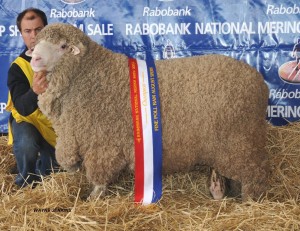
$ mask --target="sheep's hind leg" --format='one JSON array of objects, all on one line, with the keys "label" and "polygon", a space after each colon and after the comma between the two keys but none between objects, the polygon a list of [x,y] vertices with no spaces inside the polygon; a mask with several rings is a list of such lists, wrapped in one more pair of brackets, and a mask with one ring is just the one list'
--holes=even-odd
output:
[{"label": "sheep's hind leg", "polygon": [[210,175],[208,180],[209,188],[211,194],[215,200],[220,200],[224,198],[226,193],[226,178],[220,175],[214,168],[210,168]]}]

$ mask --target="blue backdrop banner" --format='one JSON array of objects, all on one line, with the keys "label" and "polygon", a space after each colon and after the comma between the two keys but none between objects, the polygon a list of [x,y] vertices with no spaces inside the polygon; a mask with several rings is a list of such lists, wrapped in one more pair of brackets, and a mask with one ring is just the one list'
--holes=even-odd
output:
[{"label": "blue backdrop banner", "polygon": [[249,0],[245,1],[227,0],[188,0],[184,1],[174,0],[121,0],[100,1],[92,0],[0,0],[0,132],[7,132],[7,126],[8,114],[5,110],[8,91],[6,86],[7,72],[10,64],[25,48],[20,34],[17,29],[15,21],[18,14],[23,10],[30,7],[36,7],[46,12],[49,23],[58,22],[70,23],[81,29],[98,43],[114,51],[119,52],[138,59],[145,59],[146,55],[152,55],[154,59],[166,59],[213,53],[226,55],[246,62],[261,72],[270,89],[269,104],[267,111],[267,120],[274,125],[283,125],[289,122],[299,121],[300,115],[300,107],[299,103],[300,95],[300,73],[297,67],[300,56],[300,3],[296,0]]}]

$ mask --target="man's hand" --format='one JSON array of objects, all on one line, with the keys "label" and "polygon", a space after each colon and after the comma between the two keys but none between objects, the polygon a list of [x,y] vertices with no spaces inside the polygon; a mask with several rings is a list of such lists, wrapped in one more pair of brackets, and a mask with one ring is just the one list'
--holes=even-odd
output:
[{"label": "man's hand", "polygon": [[39,95],[45,92],[48,86],[48,82],[46,78],[46,73],[45,71],[41,71],[39,72],[35,72],[33,78],[33,83],[32,88],[35,93]]}]

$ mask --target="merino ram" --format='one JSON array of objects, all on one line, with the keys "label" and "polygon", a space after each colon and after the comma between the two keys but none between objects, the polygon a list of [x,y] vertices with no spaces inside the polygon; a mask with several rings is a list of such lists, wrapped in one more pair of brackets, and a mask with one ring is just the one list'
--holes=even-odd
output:
[{"label": "merino ram", "polygon": [[[207,55],[178,59],[156,61],[160,97],[163,140],[163,173],[166,174],[191,170],[197,164],[209,166],[217,170],[220,175],[212,172],[211,192],[215,198],[222,198],[225,194],[221,179],[226,179],[232,186],[239,184],[243,201],[249,197],[256,199],[267,191],[269,171],[269,160],[265,150],[266,138],[266,110],[268,102],[268,89],[262,76],[255,69],[240,61],[221,55]],[[106,186],[114,181],[122,170],[128,168],[133,170],[134,162],[134,150],[133,127],[131,115],[128,57],[108,50],[94,42],[80,30],[70,25],[58,23],[46,26],[38,35],[37,43],[32,54],[31,64],[34,71],[47,71],[48,87],[45,93],[39,95],[39,107],[52,122],[57,135],[56,156],[61,166],[67,170],[74,170],[83,164],[88,178],[95,186],[92,195],[105,192]]]}]

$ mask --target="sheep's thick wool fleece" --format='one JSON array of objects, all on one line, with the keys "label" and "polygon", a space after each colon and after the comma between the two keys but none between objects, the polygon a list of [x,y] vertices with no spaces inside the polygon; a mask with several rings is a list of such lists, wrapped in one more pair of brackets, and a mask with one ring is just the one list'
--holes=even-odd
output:
[{"label": "sheep's thick wool fleece", "polygon": [[[269,170],[268,157],[265,151],[266,137],[266,123],[265,119],[268,100],[268,90],[263,78],[255,69],[244,63],[225,56],[215,55],[202,56],[160,61],[156,61],[161,107],[161,113],[163,140],[163,172],[168,173],[190,170],[195,164],[205,164],[215,168],[224,176],[241,182],[243,194],[256,197],[265,191]],[[57,158],[60,164],[68,170],[78,163],[82,161],[87,173],[87,177],[96,185],[112,183],[124,168],[128,166],[132,169],[134,163],[133,128],[131,114],[128,58],[121,54],[114,53],[98,45],[77,29],[69,26],[54,25],[43,31],[38,35],[38,39],[46,39],[55,43],[63,39],[68,43],[76,45],[82,43],[81,52],[78,56],[65,55],[48,77],[50,82],[47,91],[39,97],[39,105],[43,112],[52,120],[54,128],[57,133]]]}]

